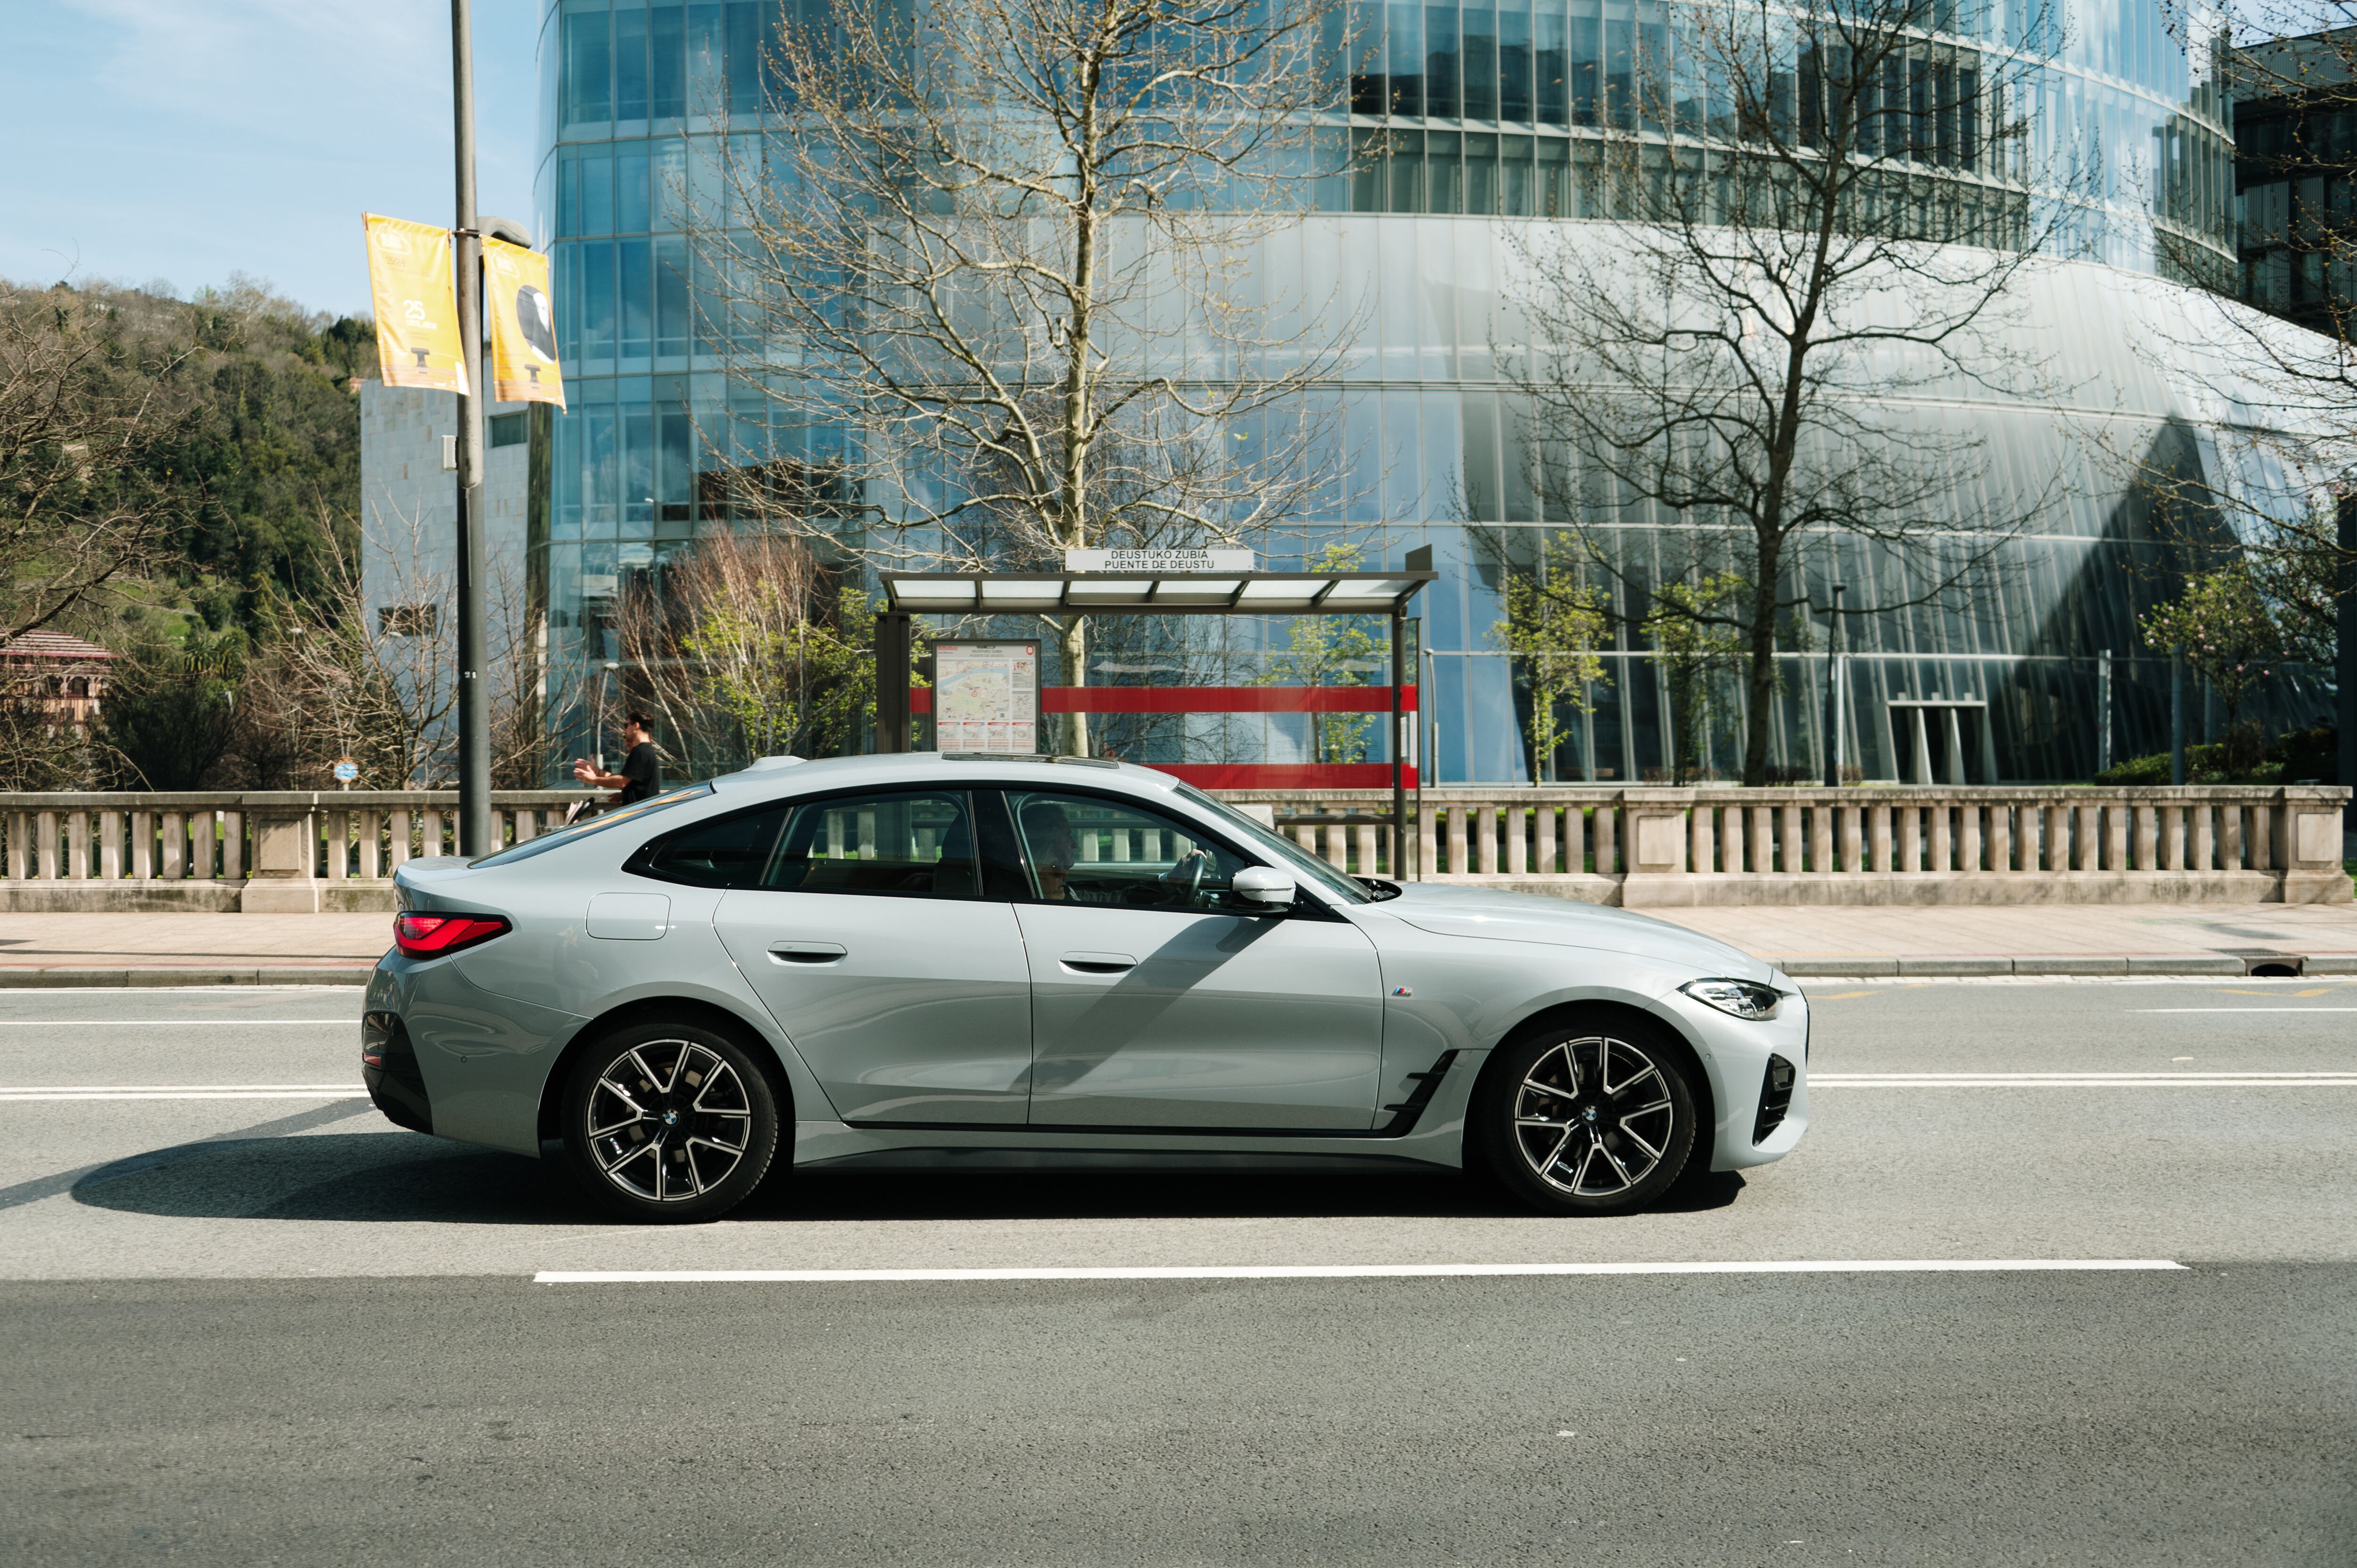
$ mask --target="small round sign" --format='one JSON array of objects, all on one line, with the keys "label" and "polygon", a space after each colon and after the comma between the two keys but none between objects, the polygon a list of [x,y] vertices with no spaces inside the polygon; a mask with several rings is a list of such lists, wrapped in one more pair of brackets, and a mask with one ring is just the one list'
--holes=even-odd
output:
[{"label": "small round sign", "polygon": [[333,765],[332,775],[338,782],[349,784],[357,779],[359,770],[355,763],[347,758],[339,760]]}]

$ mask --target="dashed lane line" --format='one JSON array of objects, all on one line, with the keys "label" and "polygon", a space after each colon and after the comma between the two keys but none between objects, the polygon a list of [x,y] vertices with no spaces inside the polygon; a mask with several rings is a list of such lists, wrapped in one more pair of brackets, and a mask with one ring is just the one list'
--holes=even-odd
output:
[{"label": "dashed lane line", "polygon": [[0,1088],[0,1103],[51,1101],[179,1101],[337,1099],[366,1096],[363,1086],[343,1083],[324,1085],[166,1086],[48,1086]]},{"label": "dashed lane line", "polygon": [[1808,1076],[1808,1089],[2096,1088],[2252,1088],[2357,1087],[2357,1072],[2062,1072],[1821,1073]]},{"label": "dashed lane line", "polygon": [[539,1271],[533,1280],[544,1284],[698,1283],[827,1283],[1273,1280],[1652,1275],[2056,1272],[2181,1272],[2188,1265],[2163,1259],[1934,1259],[1717,1262],[1588,1262],[989,1268],[960,1269],[802,1269]]}]

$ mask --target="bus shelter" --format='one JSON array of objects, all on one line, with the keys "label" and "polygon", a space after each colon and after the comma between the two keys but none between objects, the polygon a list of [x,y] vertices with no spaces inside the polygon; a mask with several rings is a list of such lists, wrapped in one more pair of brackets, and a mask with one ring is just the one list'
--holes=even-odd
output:
[{"label": "bus shelter", "polygon": [[1405,875],[1407,863],[1407,716],[1415,703],[1404,660],[1409,602],[1436,575],[1426,545],[1407,553],[1403,568],[1344,573],[1228,572],[880,574],[887,603],[876,624],[878,750],[901,753],[911,749],[913,715],[931,693],[911,693],[913,618],[918,616],[989,617],[1019,615],[1383,616],[1389,621],[1391,677],[1388,687],[1256,687],[1233,689],[1110,687],[1043,687],[1040,717],[1049,713],[1389,712],[1390,763],[1361,766],[1389,772],[1394,875]]}]

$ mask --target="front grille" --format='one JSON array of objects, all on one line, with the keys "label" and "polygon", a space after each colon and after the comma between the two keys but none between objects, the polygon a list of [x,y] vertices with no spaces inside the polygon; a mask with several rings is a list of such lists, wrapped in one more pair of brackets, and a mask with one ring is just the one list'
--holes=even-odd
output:
[{"label": "front grille", "polygon": [[1765,1072],[1753,1133],[1754,1145],[1765,1141],[1783,1122],[1789,1109],[1798,1073],[1792,1064],[1780,1055],[1770,1055]]},{"label": "front grille", "polygon": [[362,1065],[363,1083],[376,1107],[396,1124],[423,1133],[432,1133],[431,1108],[413,1047],[399,1015],[387,1012],[369,1012],[363,1015]]}]

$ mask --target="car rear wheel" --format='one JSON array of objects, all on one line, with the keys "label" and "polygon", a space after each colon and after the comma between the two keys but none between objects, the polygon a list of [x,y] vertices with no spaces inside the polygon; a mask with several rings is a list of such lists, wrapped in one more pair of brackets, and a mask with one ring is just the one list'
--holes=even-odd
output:
[{"label": "car rear wheel", "polygon": [[1491,1168],[1504,1184],[1535,1207],[1556,1213],[1601,1215],[1631,1211],[1655,1200],[1675,1182],[1688,1163],[1696,1134],[1695,1101],[1682,1057],[1649,1028],[1615,1018],[1589,1026],[1551,1029],[1503,1048],[1494,1071],[1485,1077],[1474,1121]]},{"label": "car rear wheel", "polygon": [[737,1043],[716,1031],[694,1026],[640,1024],[608,1035],[578,1057],[567,1086],[563,1138],[574,1173],[592,1196],[608,1209],[641,1221],[691,1221],[713,1219],[737,1205],[759,1184],[777,1151],[780,1118],[768,1078]]}]

